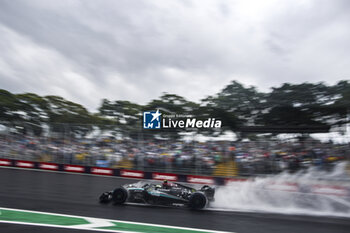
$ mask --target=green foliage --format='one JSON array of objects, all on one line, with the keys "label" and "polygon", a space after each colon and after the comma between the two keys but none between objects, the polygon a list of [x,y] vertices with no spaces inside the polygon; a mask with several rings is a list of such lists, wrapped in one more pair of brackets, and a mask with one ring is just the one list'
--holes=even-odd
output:
[{"label": "green foliage", "polygon": [[207,108],[212,108],[217,110],[214,112],[225,112],[226,114],[222,114],[222,116],[230,116],[225,118],[231,122],[228,125],[231,130],[235,130],[238,125],[247,124],[254,124],[261,114],[266,107],[266,102],[265,98],[266,94],[258,92],[255,87],[246,87],[236,81],[233,81],[220,92],[214,96],[210,96],[202,100],[202,104]]},{"label": "green foliage", "polygon": [[174,113],[181,114],[193,114],[193,110],[194,112],[199,106],[200,105],[190,101],[188,101],[184,98],[175,94],[163,93],[164,94],[158,98],[160,99],[155,99],[153,100],[145,106],[143,108],[144,110],[148,110],[161,109],[165,112],[169,114],[176,114]]},{"label": "green foliage", "polygon": [[137,137],[138,132],[140,131],[142,122],[141,123],[142,117],[142,108],[140,105],[133,103],[129,101],[124,101],[118,100],[113,102],[106,99],[103,99],[101,107],[99,109],[99,116],[104,117],[113,121],[115,125],[114,130],[123,132],[127,134],[131,137]]},{"label": "green foliage", "polygon": [[[198,103],[189,101],[178,95],[166,93],[145,105],[141,105],[128,101],[119,100],[113,101],[103,99],[98,113],[93,114],[81,105],[67,100],[58,96],[48,96],[42,97],[32,93],[14,94],[0,88],[0,121],[10,122],[13,126],[19,123],[36,135],[40,135],[45,124],[50,126],[52,131],[60,134],[79,135],[85,135],[92,130],[93,126],[106,130],[118,131],[135,139],[142,128],[142,111],[159,109],[163,114],[176,114],[191,115],[199,119],[214,118],[222,120],[222,130],[198,129],[202,134],[216,135],[227,129],[237,131],[242,126],[258,125],[269,126],[309,126],[336,125],[341,126],[347,124],[350,104],[350,81],[341,81],[332,86],[321,83],[307,83],[295,84],[285,83],[278,87],[274,87],[270,93],[261,93],[253,86],[247,87],[236,81],[232,82],[215,95],[209,96]],[[166,129],[146,132],[155,136],[170,137],[178,137],[179,129]]]},{"label": "green foliage", "polygon": [[[163,114],[170,115],[176,114],[181,115],[188,115],[197,116],[198,110],[200,106],[199,104],[189,101],[184,98],[180,96],[175,94],[163,93],[163,95],[158,98],[153,100],[142,108],[143,111],[147,111],[152,110],[159,109]],[[154,136],[154,137],[158,136],[164,138],[175,138],[179,137],[179,132],[183,132],[184,130],[171,128],[172,129],[151,130],[150,132],[148,129],[147,133]],[[177,118],[180,119],[182,118]]]},{"label": "green foliage", "polygon": [[16,96],[6,90],[0,89],[0,120],[4,121],[15,120],[21,120],[22,118],[20,113],[17,113],[17,111],[21,110],[21,104],[16,97]]},{"label": "green foliage", "polygon": [[313,83],[291,84],[286,83],[277,88],[273,88],[272,92],[268,94],[266,101],[268,103],[269,111],[263,115],[261,123],[265,124],[284,125],[322,125],[326,124],[330,125],[339,124],[346,116],[346,105],[341,106],[336,104],[339,99],[343,99],[345,93],[343,87],[339,87],[339,84],[332,86],[327,86],[323,83],[311,84]]}]

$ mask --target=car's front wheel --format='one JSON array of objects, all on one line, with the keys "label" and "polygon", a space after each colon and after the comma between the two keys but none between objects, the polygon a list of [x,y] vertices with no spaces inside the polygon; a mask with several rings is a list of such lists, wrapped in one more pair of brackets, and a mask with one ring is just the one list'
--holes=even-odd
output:
[{"label": "car's front wheel", "polygon": [[121,188],[117,188],[113,191],[112,196],[112,200],[114,204],[121,204],[125,203],[128,198],[128,191],[123,187],[119,187]]}]

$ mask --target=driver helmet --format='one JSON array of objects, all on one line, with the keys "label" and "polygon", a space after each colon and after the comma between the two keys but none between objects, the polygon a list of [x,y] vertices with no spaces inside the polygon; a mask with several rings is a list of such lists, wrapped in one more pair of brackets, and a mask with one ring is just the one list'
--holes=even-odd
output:
[{"label": "driver helmet", "polygon": [[163,183],[163,187],[168,187],[169,185],[167,180],[164,180]]}]

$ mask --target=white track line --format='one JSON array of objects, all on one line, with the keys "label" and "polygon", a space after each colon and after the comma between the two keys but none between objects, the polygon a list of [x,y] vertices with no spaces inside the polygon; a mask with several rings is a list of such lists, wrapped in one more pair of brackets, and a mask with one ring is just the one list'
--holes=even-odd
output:
[{"label": "white track line", "polygon": [[[202,231],[204,231],[216,233],[232,233],[234,232],[218,231],[214,230],[202,229],[183,227],[167,225],[154,224],[146,223],[139,222],[125,221],[115,219],[111,219],[93,218],[96,219],[106,221],[110,221],[118,223],[118,222],[122,223],[131,224],[137,224],[154,227],[161,227],[177,229],[181,230]],[[19,211],[29,213],[45,214],[48,215],[59,216],[77,218],[83,218],[88,220],[91,217],[73,215],[63,214],[54,213],[38,211],[25,210],[21,209],[8,208],[0,207],[0,209],[14,211]],[[45,224],[30,223],[28,224],[23,222],[19,222],[7,221],[0,220],[0,222],[7,223],[12,223],[28,225],[38,225],[38,226],[42,225],[46,226],[55,227],[57,225]],[[116,232],[116,230],[106,230],[109,232]],[[92,229],[95,230],[101,230],[105,231],[105,229]],[[69,228],[74,228],[70,226],[69,226]],[[61,227],[62,226],[58,226],[56,227]],[[62,227],[66,227],[68,226],[64,226]],[[75,224],[74,229],[76,225]],[[118,231],[121,232],[123,231]],[[126,231],[129,232],[131,231]]]}]

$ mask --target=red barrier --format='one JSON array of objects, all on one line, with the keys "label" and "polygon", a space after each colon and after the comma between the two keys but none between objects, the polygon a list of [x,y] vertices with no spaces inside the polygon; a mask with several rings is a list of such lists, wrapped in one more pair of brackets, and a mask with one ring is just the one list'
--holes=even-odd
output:
[{"label": "red barrier", "polygon": [[40,169],[49,170],[57,171],[59,168],[58,164],[52,163],[45,163],[41,162],[40,164],[39,162],[39,167]]},{"label": "red barrier", "polygon": [[85,172],[85,167],[81,166],[73,165],[64,165],[64,171],[72,172],[83,173]]},{"label": "red barrier", "polygon": [[138,178],[143,179],[144,177],[144,172],[140,171],[128,170],[122,170],[121,169],[120,174],[122,177],[134,178]]},{"label": "red barrier", "polygon": [[16,167],[27,168],[34,168],[34,162],[28,161],[16,161],[15,165]]},{"label": "red barrier", "polygon": [[174,181],[174,182],[178,181],[178,176],[176,174],[164,173],[154,173],[156,172],[152,173],[152,178],[155,180],[165,180]]},{"label": "red barrier", "polygon": [[113,175],[113,169],[106,168],[94,167],[92,169],[91,167],[91,172],[92,174],[103,175],[109,175],[109,176]]},{"label": "red barrier", "polygon": [[333,185],[325,185],[321,184],[319,185],[311,185],[311,193],[318,194],[328,195],[343,196],[347,196],[350,194],[348,189],[346,188],[348,187]]},{"label": "red barrier", "polygon": [[214,179],[213,177],[204,176],[200,176],[188,175],[187,178],[187,182],[190,183],[205,184],[209,184],[211,185],[215,184]]},{"label": "red barrier", "polygon": [[[63,165],[63,167],[56,163],[34,162],[30,161],[18,160],[0,159],[0,166],[13,166],[23,168],[36,168],[36,164],[38,169],[58,171],[62,169],[67,172],[81,173],[85,173],[89,172],[89,169],[83,166],[75,165]],[[310,193],[326,195],[343,196],[350,197],[350,191],[349,186],[322,184],[309,184],[305,187],[306,192]],[[265,185],[265,188],[272,190],[299,192],[304,190],[302,183],[292,182],[283,182],[271,181]],[[186,181],[189,183],[204,184],[215,185],[215,181],[219,181],[210,176],[187,175]],[[163,173],[153,172],[151,177],[146,176],[155,180],[160,180],[179,181],[179,175],[170,173]],[[133,170],[124,170],[120,170],[120,176],[129,178],[144,179],[145,177],[145,172]],[[114,169],[97,167],[92,167],[90,170],[90,174],[114,176]],[[250,181],[250,179],[238,178],[223,178],[225,185],[232,183]]]},{"label": "red barrier", "polygon": [[0,166],[11,166],[12,165],[10,160],[6,159],[0,159]]},{"label": "red barrier", "polygon": [[244,182],[248,181],[248,179],[242,178],[226,178],[225,181],[225,185],[230,185],[231,183],[240,182]]},{"label": "red barrier", "polygon": [[298,183],[292,182],[269,182],[265,187],[266,189],[273,190],[281,191],[294,192],[299,192],[300,188]]}]

